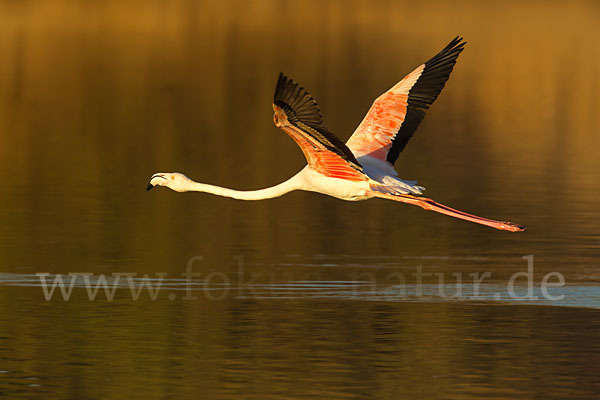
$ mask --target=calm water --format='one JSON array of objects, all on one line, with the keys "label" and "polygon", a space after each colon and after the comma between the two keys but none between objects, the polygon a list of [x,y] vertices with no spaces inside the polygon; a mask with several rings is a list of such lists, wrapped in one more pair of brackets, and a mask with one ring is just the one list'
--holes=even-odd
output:
[{"label": "calm water", "polygon": [[[453,398],[597,398],[600,392],[600,179],[600,51],[598,2],[354,1],[168,2],[0,1],[0,240],[0,394],[10,398],[310,398]],[[376,97],[441,48],[458,33],[469,42],[446,88],[395,165],[403,178],[419,180],[433,199],[476,214],[525,224],[530,230],[519,235],[501,232],[384,200],[349,203],[316,194],[298,192],[265,202],[241,202],[201,194],[143,190],[151,173],[178,170],[199,181],[242,189],[255,189],[282,182],[305,165],[295,144],[272,124],[271,97],[279,70],[301,82],[319,101],[328,127],[346,140]],[[70,273],[92,273],[76,276],[67,301],[58,288],[47,302],[42,279],[50,286],[58,275],[70,284]],[[91,302],[85,279],[94,287],[105,277],[115,296],[99,291]],[[542,279],[557,285],[560,273],[566,284],[541,291]],[[157,292],[142,289],[136,301],[135,288],[149,283]],[[528,267],[533,299],[514,299],[528,294]],[[507,284],[520,271],[513,288]]]}]

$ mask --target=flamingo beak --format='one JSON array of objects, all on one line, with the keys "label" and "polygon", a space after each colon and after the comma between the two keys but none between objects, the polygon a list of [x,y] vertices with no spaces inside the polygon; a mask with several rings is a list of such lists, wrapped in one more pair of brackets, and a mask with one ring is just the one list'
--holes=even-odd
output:
[{"label": "flamingo beak", "polygon": [[147,192],[148,191],[152,189],[152,188],[156,186],[152,184],[152,180],[156,178],[161,178],[166,180],[165,176],[163,174],[157,173],[152,176],[146,187]]}]

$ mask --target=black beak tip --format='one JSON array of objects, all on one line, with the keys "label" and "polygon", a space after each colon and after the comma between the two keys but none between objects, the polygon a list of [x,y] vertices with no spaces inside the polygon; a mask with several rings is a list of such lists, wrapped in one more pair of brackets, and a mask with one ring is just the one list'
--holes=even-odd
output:
[{"label": "black beak tip", "polygon": [[150,191],[154,186],[149,182],[146,187],[146,190],[149,191]]}]

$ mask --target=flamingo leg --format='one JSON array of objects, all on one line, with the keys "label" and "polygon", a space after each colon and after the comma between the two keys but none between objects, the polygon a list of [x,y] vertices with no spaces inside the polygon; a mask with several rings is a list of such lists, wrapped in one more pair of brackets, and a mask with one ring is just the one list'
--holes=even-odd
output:
[{"label": "flamingo leg", "polygon": [[511,222],[492,220],[463,212],[446,206],[428,198],[410,195],[398,194],[397,195],[378,192],[372,192],[375,196],[418,206],[424,209],[433,211],[453,217],[465,220],[497,229],[514,232],[524,231],[528,228]]}]

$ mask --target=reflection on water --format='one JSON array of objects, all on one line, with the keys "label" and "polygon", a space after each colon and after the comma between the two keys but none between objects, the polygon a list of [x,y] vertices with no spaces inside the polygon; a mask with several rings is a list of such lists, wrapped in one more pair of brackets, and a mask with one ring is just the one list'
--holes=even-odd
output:
[{"label": "reflection on water", "polygon": [[53,394],[60,397],[81,398],[91,393],[100,398],[174,398],[181,397],[230,398],[413,398],[414,393],[423,398],[475,398],[488,396],[494,398],[594,398],[599,388],[597,377],[600,320],[596,311],[555,307],[515,306],[486,306],[458,303],[403,303],[379,301],[343,301],[339,299],[231,299],[225,302],[200,300],[187,302],[163,300],[154,302],[117,299],[112,302],[89,302],[80,291],[71,302],[40,303],[38,290],[5,287],[2,292],[12,297],[8,304],[19,307],[19,317],[10,316],[10,326],[2,313],[2,392],[12,397],[20,393]]},{"label": "reflection on water", "polygon": [[[0,256],[0,395],[11,397],[110,398],[308,398],[456,398],[596,398],[600,388],[595,374],[600,357],[598,308],[600,163],[600,44],[597,40],[600,5],[593,1],[550,2],[400,1],[207,2],[184,0],[151,3],[142,1],[96,2],[61,1],[0,2]],[[328,126],[342,138],[348,137],[375,98],[459,33],[468,43],[447,86],[396,165],[403,179],[417,179],[435,200],[485,217],[515,221],[530,227],[523,235],[500,232],[383,200],[349,203],[311,193],[294,193],[265,202],[241,202],[205,195],[143,190],[149,176],[156,171],[180,171],[199,181],[243,189],[256,189],[286,180],[305,164],[295,144],[272,124],[270,104],[277,74],[282,70],[307,87],[319,101]],[[121,287],[112,301],[87,299],[86,289],[77,285],[70,300],[45,301],[37,273],[149,274],[166,273],[167,290],[154,301],[143,295],[135,302]],[[261,296],[231,296],[183,301],[182,274],[194,256],[205,257],[194,266],[196,291],[211,272],[239,279],[239,258],[245,260],[244,285],[253,285]],[[509,277],[528,268],[522,256],[534,255],[535,296],[540,297],[539,284],[548,273],[560,272],[567,285],[549,292],[566,296],[562,302],[517,302],[505,296]],[[449,299],[436,296],[441,286],[451,293],[457,288],[452,276],[491,273],[480,287],[485,299]],[[384,281],[391,273],[405,276],[407,297],[397,298],[399,288]],[[432,275],[423,277],[423,301],[412,276],[419,266]]]},{"label": "reflection on water", "polygon": [[515,302],[553,306],[600,308],[600,288],[594,283],[567,286],[553,275],[554,280],[535,281],[535,276],[522,271],[514,273],[521,279],[509,279],[507,283],[491,279],[491,273],[474,273],[464,276],[458,272],[446,277],[444,273],[427,271],[420,265],[410,275],[398,268],[380,270],[374,273],[364,267],[330,264],[309,264],[311,272],[304,272],[306,264],[286,263],[284,268],[275,268],[265,274],[253,268],[246,270],[242,268],[232,275],[214,271],[210,272],[190,271],[174,278],[165,273],[139,275],[135,273],[114,272],[110,275],[86,273],[52,274],[47,273],[27,274],[0,273],[0,286],[10,286],[38,288],[46,300],[69,300],[75,291],[84,290],[90,301],[111,301],[115,298],[127,298],[131,293],[131,299],[135,301],[147,293],[153,302],[161,296],[171,300],[196,300],[199,296],[211,300],[223,301],[227,299],[307,299],[325,298],[342,300],[410,302],[437,302],[492,301],[496,303]]}]

